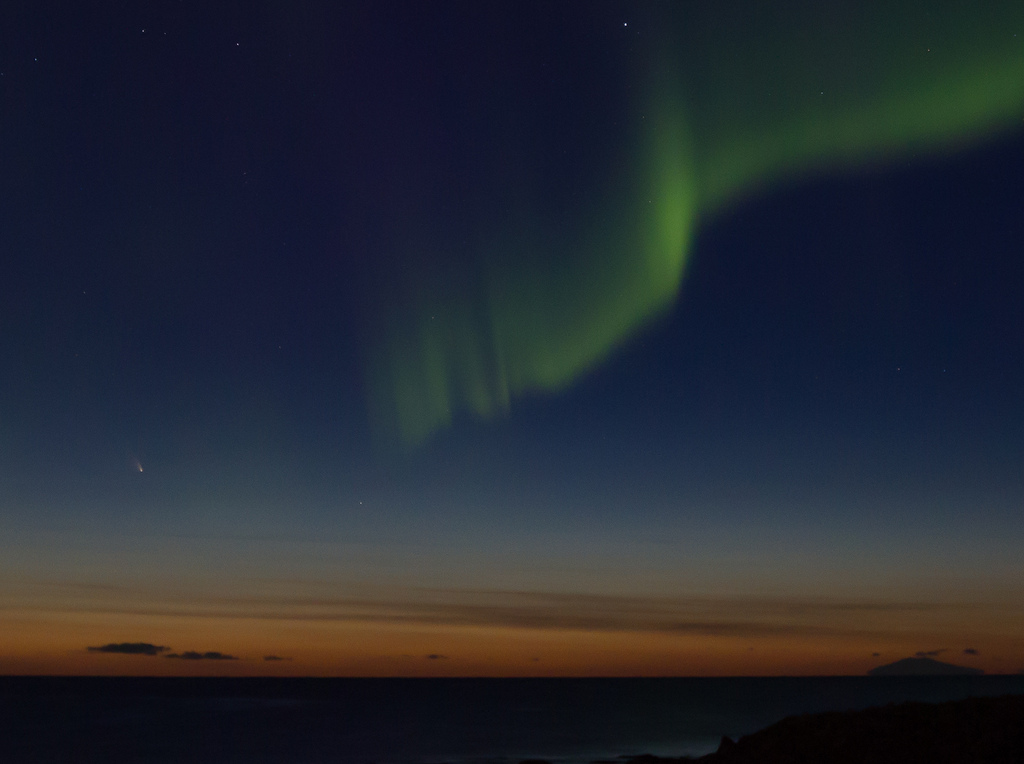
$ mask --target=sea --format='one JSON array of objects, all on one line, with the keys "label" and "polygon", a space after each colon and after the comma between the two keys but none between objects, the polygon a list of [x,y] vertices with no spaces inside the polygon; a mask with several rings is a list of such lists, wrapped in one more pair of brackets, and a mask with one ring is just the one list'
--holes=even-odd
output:
[{"label": "sea", "polygon": [[514,764],[529,759],[544,759],[555,764],[579,764],[647,754],[669,757],[696,756],[715,751],[723,735],[735,739],[793,714],[862,708],[906,701],[938,702],[976,696],[1024,694],[1024,675],[944,677],[461,679],[408,679],[0,677],[0,762],[162,762],[274,764]]}]

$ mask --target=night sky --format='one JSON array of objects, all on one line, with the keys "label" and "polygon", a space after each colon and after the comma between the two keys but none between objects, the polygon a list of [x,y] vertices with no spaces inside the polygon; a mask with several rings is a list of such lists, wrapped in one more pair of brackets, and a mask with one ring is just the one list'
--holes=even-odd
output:
[{"label": "night sky", "polygon": [[323,2],[68,4],[10,0],[0,7],[0,673],[395,676],[855,674],[920,652],[996,674],[1024,670],[1024,9],[1020,2],[861,2],[769,4],[748,2],[336,3]]}]

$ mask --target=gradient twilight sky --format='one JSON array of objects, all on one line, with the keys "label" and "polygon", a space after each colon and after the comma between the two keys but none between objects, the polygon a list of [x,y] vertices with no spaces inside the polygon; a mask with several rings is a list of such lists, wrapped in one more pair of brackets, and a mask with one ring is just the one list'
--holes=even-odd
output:
[{"label": "gradient twilight sky", "polygon": [[[849,2],[773,4],[722,1],[506,3],[161,2],[106,8],[14,0],[0,11],[0,673],[392,676],[854,674],[922,651],[997,674],[1024,670],[1024,5],[1017,2]],[[235,660],[167,660],[190,651],[221,653]],[[123,643],[152,644],[146,652],[87,649]]]}]

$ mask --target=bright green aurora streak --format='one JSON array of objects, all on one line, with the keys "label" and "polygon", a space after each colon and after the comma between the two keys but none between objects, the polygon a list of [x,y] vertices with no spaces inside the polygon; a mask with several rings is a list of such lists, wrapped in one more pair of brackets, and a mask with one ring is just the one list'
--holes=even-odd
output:
[{"label": "bright green aurora streak", "polygon": [[567,213],[553,225],[541,226],[530,219],[539,206],[526,201],[478,233],[473,274],[455,284],[413,279],[387,302],[370,356],[370,397],[373,420],[384,440],[412,446],[451,423],[460,410],[485,418],[508,409],[512,398],[534,391],[557,391],[569,385],[669,307],[679,291],[696,222],[745,194],[781,180],[901,154],[954,147],[1018,125],[1024,117],[1024,2],[988,4],[859,3],[838,11],[830,3],[804,3],[796,13],[774,4],[753,4],[740,23],[723,22],[722,4],[673,4],[658,60],[641,65],[645,94],[625,110],[631,119],[624,161],[612,163],[599,189],[588,189],[587,208]]}]

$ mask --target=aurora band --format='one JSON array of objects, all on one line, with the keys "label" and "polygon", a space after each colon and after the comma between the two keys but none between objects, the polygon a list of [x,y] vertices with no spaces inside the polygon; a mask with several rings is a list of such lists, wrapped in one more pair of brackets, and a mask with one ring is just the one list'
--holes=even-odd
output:
[{"label": "aurora band", "polygon": [[[940,12],[927,3],[864,2],[851,6],[839,20],[831,4],[801,4],[799,15],[762,2],[765,20],[746,19],[740,28],[715,23],[715,4],[675,4],[666,17],[660,57],[635,74],[643,91],[627,107],[632,132],[625,147],[628,159],[608,170],[603,192],[589,196],[592,206],[546,227],[532,224],[529,203],[482,232],[471,276],[454,286],[429,282],[401,286],[380,317],[369,357],[369,394],[372,420],[382,440],[411,448],[451,423],[459,411],[485,418],[506,411],[516,396],[566,388],[672,305],[683,279],[689,247],[698,221],[745,195],[782,180],[906,154],[953,149],[1012,128],[1024,120],[1024,3],[959,3]],[[752,39],[749,29],[772,29]]]}]

